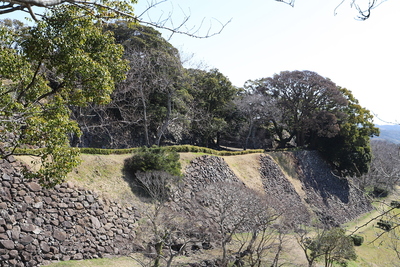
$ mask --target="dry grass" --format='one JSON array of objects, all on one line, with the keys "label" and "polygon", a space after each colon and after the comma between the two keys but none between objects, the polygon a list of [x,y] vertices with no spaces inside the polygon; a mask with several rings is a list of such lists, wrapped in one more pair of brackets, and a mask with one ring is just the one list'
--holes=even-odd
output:
[{"label": "dry grass", "polygon": [[[121,204],[137,205],[144,204],[141,200],[132,190],[129,179],[123,172],[123,162],[131,155],[90,155],[82,154],[82,164],[69,174],[67,180],[80,187],[83,187],[95,191],[104,197],[121,201]],[[393,250],[390,249],[387,236],[384,236],[375,242],[370,243],[382,230],[375,227],[376,222],[373,222],[358,230],[357,234],[364,236],[365,240],[364,245],[355,248],[359,256],[358,260],[350,263],[348,267],[365,266],[371,267],[380,266],[400,266],[399,261]],[[246,154],[248,155],[230,156],[223,157],[234,173],[249,187],[259,192],[264,192],[259,170],[260,165],[259,158],[261,154]],[[75,267],[86,266],[90,267],[95,266],[131,266],[133,267],[140,266],[137,260],[127,257],[120,258],[103,259],[54,263],[50,265],[54,267],[67,266]],[[303,253],[299,248],[293,236],[288,236],[289,240],[285,246],[286,251],[281,257],[287,262],[292,262],[291,266],[305,266],[305,261]],[[284,169],[286,174],[300,196],[305,194],[298,179],[289,174],[293,173],[293,163],[290,158],[287,158],[283,155],[279,155],[279,159],[274,157],[279,163],[285,165]],[[365,215],[345,226],[349,231],[353,231],[356,227],[364,224],[379,213],[376,211]],[[184,170],[191,160],[205,154],[199,153],[180,153],[182,168]],[[205,257],[215,257],[219,252],[216,250],[206,254],[198,255],[199,259],[183,257],[176,260],[180,263],[199,260]],[[31,158],[18,158],[26,163],[30,163]],[[141,255],[133,255],[139,259]]]},{"label": "dry grass", "polygon": [[246,186],[260,193],[265,194],[265,192],[261,178],[260,171],[260,160],[261,153],[255,153],[257,154],[252,154],[229,156],[224,156],[223,158],[230,168],[241,181],[243,181]]},{"label": "dry grass", "polygon": [[120,200],[122,204],[130,204],[139,202],[139,198],[132,192],[131,184],[129,182],[129,174],[125,174],[123,171],[124,160],[131,156],[129,155],[95,155],[81,154],[82,163],[67,176],[67,180],[73,183],[77,186],[93,190],[103,197],[115,200]]}]

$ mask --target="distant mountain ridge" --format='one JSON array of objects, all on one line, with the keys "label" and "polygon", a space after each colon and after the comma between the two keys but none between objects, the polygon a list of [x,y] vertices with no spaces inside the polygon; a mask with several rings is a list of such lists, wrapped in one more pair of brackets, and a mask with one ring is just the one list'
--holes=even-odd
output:
[{"label": "distant mountain ridge", "polygon": [[380,133],[379,137],[373,137],[373,140],[383,140],[397,144],[400,144],[400,125],[374,125],[380,129]]}]

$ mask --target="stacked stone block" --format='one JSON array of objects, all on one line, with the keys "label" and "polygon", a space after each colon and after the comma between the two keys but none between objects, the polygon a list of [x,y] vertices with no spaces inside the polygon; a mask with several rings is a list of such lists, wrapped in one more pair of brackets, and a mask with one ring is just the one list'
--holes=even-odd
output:
[{"label": "stacked stone block", "polygon": [[3,160],[0,163],[0,266],[35,266],[42,265],[55,260],[77,260],[95,258],[110,255],[125,255],[131,253],[134,248],[133,240],[135,236],[135,224],[137,217],[134,207],[122,207],[117,202],[100,198],[94,191],[77,188],[72,183],[64,183],[52,189],[44,189],[35,181],[28,181],[24,179],[16,162]]}]

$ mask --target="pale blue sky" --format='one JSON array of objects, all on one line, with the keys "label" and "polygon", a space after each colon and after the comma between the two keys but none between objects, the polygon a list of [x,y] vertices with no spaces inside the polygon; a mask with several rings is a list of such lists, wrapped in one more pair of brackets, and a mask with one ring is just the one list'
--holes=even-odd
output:
[{"label": "pale blue sky", "polygon": [[[203,22],[200,34],[207,32],[211,27],[211,31],[218,30],[219,21],[223,23],[233,19],[219,35],[206,39],[198,39],[181,35],[174,35],[169,41],[186,55],[195,54],[191,61],[194,66],[198,63],[206,64],[210,68],[217,68],[237,86],[242,86],[246,80],[267,77],[285,70],[311,70],[329,78],[337,84],[351,90],[362,106],[366,107],[385,121],[400,122],[400,86],[398,82],[400,58],[400,37],[398,37],[400,1],[389,0],[373,11],[371,18],[364,22],[355,20],[357,12],[346,3],[339,7],[335,17],[334,10],[342,0],[297,0],[294,8],[272,0],[168,0],[150,11],[149,15],[155,20],[162,14],[166,15],[173,9],[172,21],[176,24],[180,23],[183,13],[192,16],[186,24],[188,28],[197,27]],[[140,0],[136,8],[138,14],[148,5],[147,0]],[[0,18],[22,18],[17,12],[0,16]],[[379,124],[383,124],[380,120],[375,121]],[[165,37],[170,36],[166,32]]]},{"label": "pale blue sky", "polygon": [[[199,25],[204,17],[203,32],[209,29],[208,23],[212,20],[212,29],[218,29],[218,23],[213,18],[223,22],[231,20],[221,34],[208,39],[197,39],[185,36],[174,35],[169,41],[176,47],[187,54],[193,53],[195,62],[201,61],[213,68],[217,68],[237,86],[242,86],[246,80],[267,77],[285,70],[311,70],[329,78],[337,84],[351,90],[362,106],[366,107],[385,121],[400,122],[400,86],[398,82],[400,75],[399,71],[400,57],[400,38],[398,34],[399,22],[400,1],[389,0],[374,10],[370,19],[363,21],[354,20],[358,13],[346,3],[341,6],[334,12],[341,0],[297,0],[294,8],[271,0],[254,0],[250,1],[236,0],[204,0],[200,1],[190,0],[169,0],[150,12],[152,17],[157,18],[161,10],[166,14],[173,7],[176,25],[183,11],[192,16],[187,25]],[[138,12],[148,4],[142,0],[137,7]],[[376,119],[376,123],[383,123]]]}]

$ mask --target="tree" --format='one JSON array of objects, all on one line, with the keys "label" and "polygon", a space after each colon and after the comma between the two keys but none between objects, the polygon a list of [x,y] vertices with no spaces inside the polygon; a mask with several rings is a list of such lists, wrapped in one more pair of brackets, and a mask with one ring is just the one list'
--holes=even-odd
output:
[{"label": "tree", "polygon": [[125,162],[125,169],[134,173],[137,185],[143,189],[150,200],[150,206],[144,211],[145,217],[139,224],[141,236],[139,237],[152,248],[150,252],[153,267],[166,266],[171,266],[175,257],[182,254],[185,250],[188,244],[201,240],[203,234],[199,229],[197,224],[193,222],[193,217],[185,212],[179,212],[181,203],[174,203],[175,198],[182,200],[180,197],[182,191],[180,187],[181,177],[179,159],[179,155],[175,152],[169,152],[157,147],[149,148],[143,147],[141,152],[137,153],[130,159]]},{"label": "tree", "polygon": [[[197,211],[202,220],[210,223],[209,230],[215,228],[216,233],[211,233],[218,238],[222,248],[222,266],[227,266],[228,262],[228,245],[232,240],[236,234],[252,231],[253,238],[241,244],[242,249],[246,243],[246,250],[251,254],[256,250],[254,246],[258,244],[256,240],[264,231],[276,218],[276,216],[266,202],[262,196],[240,183],[234,182],[220,182],[210,184],[204,187],[204,189],[196,193],[196,199],[202,208]],[[238,254],[243,252],[240,248]]]},{"label": "tree", "polygon": [[[344,115],[340,110],[348,103],[334,83],[328,79],[321,76],[314,72],[308,71],[285,71],[275,75],[271,78],[265,78],[258,81],[254,82],[255,88],[261,93],[275,99],[277,106],[285,116],[280,116],[272,119],[276,133],[279,138],[280,147],[285,147],[294,137],[297,146],[303,146],[307,145],[313,147],[317,136],[333,137],[339,132],[339,126],[338,122]],[[289,136],[284,137],[284,131],[288,132]]]},{"label": "tree", "polygon": [[[111,97],[112,101],[107,106],[92,106],[84,112],[89,116],[79,116],[82,111],[78,110],[76,118],[82,126],[85,140],[89,138],[93,140],[89,146],[95,146],[99,143],[107,147],[128,147],[145,145],[149,147],[154,144],[160,145],[164,139],[171,144],[180,138],[175,128],[182,128],[185,122],[182,118],[186,111],[186,103],[185,99],[188,95],[187,90],[182,85],[183,70],[179,55],[178,50],[163,38],[160,33],[152,28],[140,25],[134,25],[121,21],[106,25],[105,28],[114,32],[117,43],[122,44],[125,49],[125,58],[129,61],[130,68],[124,81],[118,84]],[[105,141],[101,142],[95,142],[99,137]]]},{"label": "tree", "polygon": [[340,90],[345,97],[348,103],[342,110],[347,116],[340,122],[340,130],[337,136],[331,137],[321,137],[318,141],[319,145],[318,149],[329,162],[333,164],[333,166],[340,175],[359,176],[368,172],[372,156],[370,144],[370,138],[379,135],[379,129],[374,126],[373,117],[370,111],[360,106],[358,101],[348,89],[339,87]]},{"label": "tree", "polygon": [[238,91],[231,83],[228,78],[216,69],[214,69],[207,71],[191,69],[188,70],[189,80],[188,85],[190,94],[193,98],[194,104],[194,116],[191,121],[192,125],[192,143],[207,146],[211,145],[219,147],[220,143],[220,135],[227,125],[226,117],[228,109]]},{"label": "tree", "polygon": [[253,142],[251,148],[257,148],[256,139],[255,137],[257,128],[269,124],[273,117],[276,119],[278,115],[277,113],[278,109],[277,109],[273,98],[261,94],[256,92],[246,92],[245,94],[237,97],[234,102],[240,116],[244,117],[244,121],[242,122],[242,126],[246,127],[246,134],[244,143],[243,148],[245,149],[249,148],[249,141]]},{"label": "tree", "polygon": [[74,0],[70,1],[60,0],[23,0],[17,2],[13,1],[4,0],[0,2],[4,3],[0,8],[0,14],[4,14],[9,13],[20,10],[25,11],[27,10],[34,19],[37,20],[36,16],[32,9],[34,7],[44,7],[50,10],[56,10],[60,5],[67,4],[80,9],[86,13],[90,13],[96,15],[107,16],[107,12],[113,11],[113,14],[108,14],[109,17],[114,17],[117,13],[117,15],[121,15],[125,14],[128,16],[133,14],[132,4],[134,4],[138,1],[135,0],[125,1],[116,0],[112,1],[78,1]]},{"label": "tree", "polygon": [[345,230],[337,227],[328,230],[323,228],[323,230],[319,229],[315,237],[310,237],[307,232],[302,230],[297,233],[297,241],[300,246],[305,254],[307,260],[310,267],[312,267],[315,261],[322,258],[324,262],[324,267],[332,267],[334,262],[342,264],[349,260],[354,260],[358,257],[355,252],[353,242],[351,237],[345,235]]},{"label": "tree", "polygon": [[152,260],[151,266],[155,267],[164,266],[172,266],[175,257],[181,255],[185,250],[188,244],[197,241],[202,235],[196,225],[186,213],[177,211],[177,207],[173,201],[174,196],[179,194],[179,187],[180,177],[174,176],[164,171],[150,171],[146,172],[137,172],[136,177],[140,184],[145,189],[150,200],[148,207],[144,212],[145,216],[139,223],[138,240],[147,243],[151,248],[148,254]]},{"label": "tree", "polygon": [[371,144],[372,158],[369,171],[361,176],[360,180],[361,186],[364,190],[372,192],[376,195],[379,196],[380,193],[385,192],[389,192],[393,190],[398,183],[400,179],[400,170],[398,169],[400,157],[400,150],[399,145],[394,144],[386,141],[372,139]]},{"label": "tree", "polygon": [[[151,19],[143,19],[143,16],[148,13],[149,10],[165,2],[165,0],[147,2],[149,3],[147,9],[141,14],[137,16],[134,12],[134,6],[137,2],[137,0],[94,0],[90,1],[68,0],[22,0],[18,1],[8,0],[2,0],[0,7],[0,15],[11,13],[17,11],[21,11],[29,13],[32,19],[36,21],[39,21],[38,17],[44,17],[45,12],[54,10],[61,6],[69,6],[78,9],[86,16],[104,20],[108,20],[123,19],[135,23],[139,23],[152,27],[166,30],[173,34],[182,34],[197,38],[208,38],[212,36],[220,34],[225,27],[230,21],[226,23],[219,23],[220,25],[219,29],[215,31],[208,30],[205,35],[200,35],[199,31],[202,25],[199,26],[187,27],[187,24],[191,17],[183,12],[181,13],[182,20],[177,23],[171,20],[172,14],[170,13],[165,16],[159,17],[155,20]],[[39,8],[40,12],[32,10],[34,7]],[[185,30],[180,29],[185,26]]]},{"label": "tree", "polygon": [[[244,262],[253,267],[256,266],[266,266],[268,261],[268,266],[276,267],[279,266],[280,253],[281,255],[285,241],[286,232],[284,228],[280,226],[280,222],[278,220],[280,216],[273,211],[270,207],[271,205],[265,197],[254,192],[248,197],[253,200],[251,204],[251,220],[246,224],[247,231],[243,233],[244,232],[235,233],[233,239],[238,244],[239,248],[236,254],[237,262]],[[267,257],[272,255],[274,256],[271,260]]]},{"label": "tree", "polygon": [[[23,10],[27,9],[33,18],[36,17],[31,7],[45,7],[50,9],[62,4],[67,3],[88,11],[92,13],[96,12],[109,17],[113,18],[117,15],[137,19],[139,19],[133,15],[132,4],[136,4],[137,0],[123,1],[119,0],[107,1],[83,1],[72,0],[68,1],[62,0],[20,0],[17,2],[9,0],[2,0],[3,5],[0,8],[0,14],[10,13],[19,10]],[[370,0],[366,6],[367,7],[362,7],[358,4],[359,0],[350,0],[348,1],[342,1],[337,5],[339,6],[346,2],[350,2],[351,7],[355,8],[359,13],[359,19],[364,20],[369,18],[372,10],[387,0]],[[274,0],[276,1],[288,4],[293,7],[296,0]],[[148,22],[148,24],[154,24],[160,27],[160,24],[152,22]],[[163,2],[152,3],[151,7]],[[189,19],[185,18],[183,23]]]},{"label": "tree", "polygon": [[90,18],[83,16],[81,12],[73,8],[61,7],[56,9],[33,27],[23,27],[19,24],[8,21],[4,22],[0,25],[1,48],[0,53],[1,60],[0,65],[1,84],[0,91],[1,98],[0,103],[1,157],[6,158],[13,154],[18,154],[17,148],[36,148],[34,155],[37,157],[40,168],[35,174],[44,186],[51,186],[62,181],[65,176],[72,168],[78,164],[78,151],[69,147],[69,135],[80,135],[76,122],[70,120],[70,106],[83,106],[90,102],[97,103],[108,103],[116,82],[124,79],[124,73],[127,69],[127,62],[122,59],[123,48],[119,45],[115,45],[112,33],[103,31],[101,27]]}]

